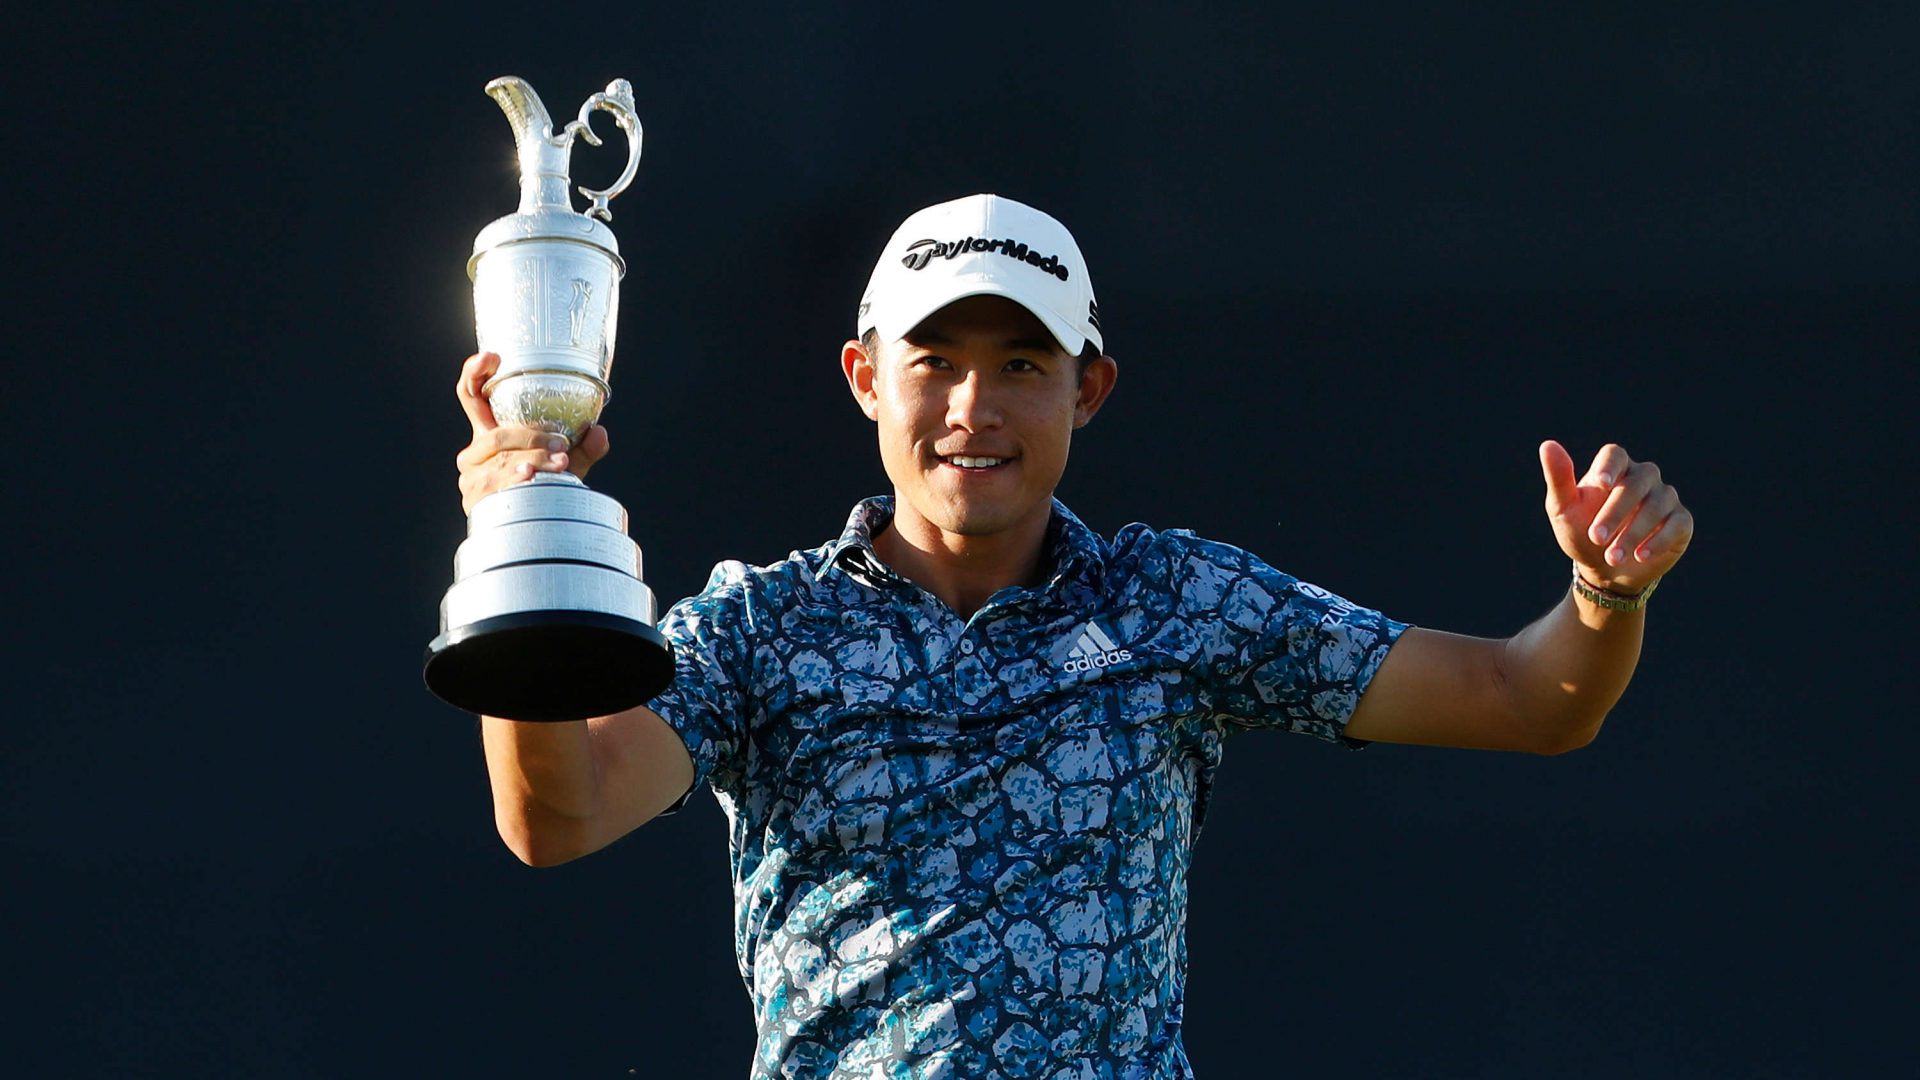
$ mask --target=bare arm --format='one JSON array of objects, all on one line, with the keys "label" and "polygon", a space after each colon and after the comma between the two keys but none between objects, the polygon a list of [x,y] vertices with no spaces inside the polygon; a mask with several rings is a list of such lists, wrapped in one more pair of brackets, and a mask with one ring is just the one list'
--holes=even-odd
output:
[{"label": "bare arm", "polygon": [[679,735],[657,714],[643,706],[610,716],[567,723],[534,723],[482,716],[481,725],[498,832],[515,855],[531,866],[551,866],[596,851],[657,816],[684,794],[693,782],[693,763]]},{"label": "bare arm", "polygon": [[[1508,639],[1483,639],[1410,628],[1389,653],[1347,725],[1346,733],[1356,739],[1556,754],[1589,743],[1633,676],[1643,639],[1646,611],[1618,612],[1591,602],[1571,590],[1551,612]],[[1623,594],[1638,593],[1663,576],[1690,546],[1694,520],[1651,463],[1636,463],[1618,446],[1603,447],[1584,477],[1576,481],[1571,460],[1557,442],[1541,446],[1541,462],[1547,485],[1546,509],[1560,545],[1588,583]]]},{"label": "bare arm", "polygon": [[1480,749],[1516,750],[1548,754],[1579,748],[1590,742],[1627,685],[1638,660],[1646,612],[1609,612],[1570,593],[1551,612],[1509,639],[1484,639],[1410,628],[1392,648],[1348,724],[1345,733],[1356,739]]}]

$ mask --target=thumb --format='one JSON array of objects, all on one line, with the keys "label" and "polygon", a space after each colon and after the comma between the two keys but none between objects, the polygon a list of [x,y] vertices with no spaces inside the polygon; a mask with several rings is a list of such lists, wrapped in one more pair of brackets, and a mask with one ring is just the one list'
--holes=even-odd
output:
[{"label": "thumb", "polygon": [[1562,445],[1552,439],[1542,442],[1539,448],[1539,457],[1547,489],[1546,504],[1549,513],[1558,514],[1567,506],[1577,500],[1577,482],[1571,457]]}]

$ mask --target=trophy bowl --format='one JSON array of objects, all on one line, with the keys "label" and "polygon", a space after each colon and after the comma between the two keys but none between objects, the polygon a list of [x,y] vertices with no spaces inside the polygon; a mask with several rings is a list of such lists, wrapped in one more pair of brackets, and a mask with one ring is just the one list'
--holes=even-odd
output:
[{"label": "trophy bowl", "polygon": [[503,425],[523,425],[567,438],[570,444],[576,444],[603,409],[608,393],[604,385],[566,373],[530,371],[501,380],[496,378],[485,392],[498,422]]}]

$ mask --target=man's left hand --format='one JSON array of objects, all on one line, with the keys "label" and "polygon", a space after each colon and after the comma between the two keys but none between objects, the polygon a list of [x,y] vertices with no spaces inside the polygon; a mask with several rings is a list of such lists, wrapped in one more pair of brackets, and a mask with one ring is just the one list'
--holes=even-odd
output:
[{"label": "man's left hand", "polygon": [[1640,591],[1668,572],[1687,549],[1694,534],[1694,519],[1652,462],[1635,462],[1619,444],[1609,444],[1600,450],[1583,476],[1576,480],[1572,457],[1557,441],[1543,442],[1538,450],[1547,488],[1545,507],[1559,544],[1590,584],[1629,594]]}]

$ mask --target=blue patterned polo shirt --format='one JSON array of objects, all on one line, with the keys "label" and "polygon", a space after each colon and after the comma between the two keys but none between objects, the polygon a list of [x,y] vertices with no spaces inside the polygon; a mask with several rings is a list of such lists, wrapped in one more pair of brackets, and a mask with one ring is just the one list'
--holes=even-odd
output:
[{"label": "blue patterned polo shirt", "polygon": [[860,503],[839,540],[762,569],[722,562],[703,593],[674,606],[660,626],[676,645],[677,680],[651,704],[685,739],[699,780],[711,784],[730,822],[738,965],[751,995],[759,1035],[753,1077],[915,1080],[1018,1078],[1168,1080],[1192,1075],[1181,1045],[1188,866],[1226,736],[1249,727],[1287,729],[1335,741],[1403,624],[1287,576],[1236,547],[1134,524],[1106,543],[1056,501],[1048,538],[1050,575],[1043,585],[1003,589],[966,620],[877,559],[870,539],[892,519],[891,498]]}]

